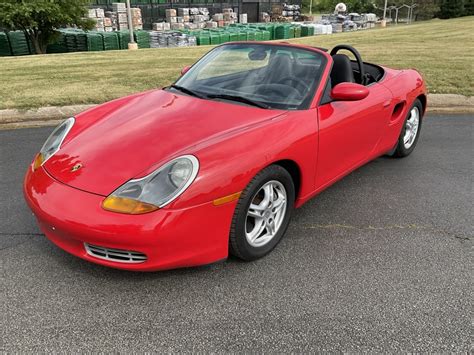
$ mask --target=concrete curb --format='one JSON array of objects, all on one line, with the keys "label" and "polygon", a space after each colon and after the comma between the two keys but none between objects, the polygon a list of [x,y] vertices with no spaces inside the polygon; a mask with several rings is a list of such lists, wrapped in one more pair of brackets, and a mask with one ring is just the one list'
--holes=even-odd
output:
[{"label": "concrete curb", "polygon": [[[51,126],[55,125],[63,119],[69,117],[93,107],[97,105],[74,105],[70,106],[56,106],[44,107],[36,109],[20,110],[14,109],[0,110],[0,129],[10,129],[45,126]],[[453,94],[428,94],[428,112],[435,113],[474,113],[474,96],[469,97]]]},{"label": "concrete curb", "polygon": [[35,109],[21,110],[14,109],[0,110],[0,129],[8,129],[32,127],[47,126],[55,125],[65,118],[69,117],[93,107],[97,105],[72,105],[70,106],[52,106]]}]

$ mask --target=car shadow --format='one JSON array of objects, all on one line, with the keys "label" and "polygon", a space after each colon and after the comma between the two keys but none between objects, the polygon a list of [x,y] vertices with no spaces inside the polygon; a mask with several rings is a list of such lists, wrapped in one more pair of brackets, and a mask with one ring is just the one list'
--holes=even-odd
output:
[{"label": "car shadow", "polygon": [[[239,272],[245,273],[270,262],[275,262],[278,247],[271,253],[262,259],[251,262],[245,262],[232,256],[225,260],[206,265],[159,271],[141,272],[116,269],[92,263],[71,255],[61,249],[54,247],[58,251],[53,254],[56,262],[73,273],[77,272],[89,274],[97,278],[123,282],[129,280],[136,282],[152,280],[168,279],[174,277],[192,277],[196,275],[200,277],[214,277],[230,272],[234,273]],[[287,234],[282,241],[292,237],[295,228],[309,216],[314,224],[323,225],[328,222],[325,202],[333,199],[334,195],[343,195],[355,185],[371,184],[374,176],[379,175],[386,169],[386,165],[399,161],[390,157],[383,156],[354,171],[327,189],[298,209],[294,211]],[[337,219],[338,205],[333,205],[331,210],[336,214],[333,218]]]}]

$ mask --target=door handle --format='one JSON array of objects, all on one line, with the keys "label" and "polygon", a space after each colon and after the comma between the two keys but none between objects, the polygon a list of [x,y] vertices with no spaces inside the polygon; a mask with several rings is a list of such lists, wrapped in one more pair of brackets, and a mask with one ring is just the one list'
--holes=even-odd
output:
[{"label": "door handle", "polygon": [[389,101],[386,101],[383,103],[383,107],[386,108],[390,106],[392,101],[391,100],[387,100]]}]

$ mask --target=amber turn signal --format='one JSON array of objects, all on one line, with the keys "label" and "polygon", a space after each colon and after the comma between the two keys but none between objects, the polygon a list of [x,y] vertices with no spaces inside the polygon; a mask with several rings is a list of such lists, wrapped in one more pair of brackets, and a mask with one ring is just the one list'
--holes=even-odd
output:
[{"label": "amber turn signal", "polygon": [[103,201],[102,206],[104,209],[109,211],[127,214],[142,214],[151,212],[160,209],[157,206],[132,199],[125,198],[113,196],[109,196]]},{"label": "amber turn signal", "polygon": [[241,193],[242,192],[238,192],[236,193],[219,198],[214,200],[213,203],[216,206],[224,204],[236,200],[240,197]]},{"label": "amber turn signal", "polygon": [[43,164],[44,160],[43,155],[40,153],[38,153],[35,158],[33,162],[33,171],[35,171]]}]

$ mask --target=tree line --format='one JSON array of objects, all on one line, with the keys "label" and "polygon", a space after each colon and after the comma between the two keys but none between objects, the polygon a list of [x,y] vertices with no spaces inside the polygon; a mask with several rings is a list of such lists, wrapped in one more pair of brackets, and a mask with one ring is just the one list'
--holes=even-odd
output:
[{"label": "tree line", "polygon": [[[403,4],[411,5],[417,3],[414,13],[417,19],[430,19],[436,17],[445,19],[466,16],[474,15],[474,0],[388,0],[388,6],[399,6]],[[313,12],[333,12],[337,3],[342,2],[346,4],[349,12],[365,13],[380,12],[384,6],[385,0],[313,0]],[[303,0],[304,9],[309,9],[310,0]]]}]

